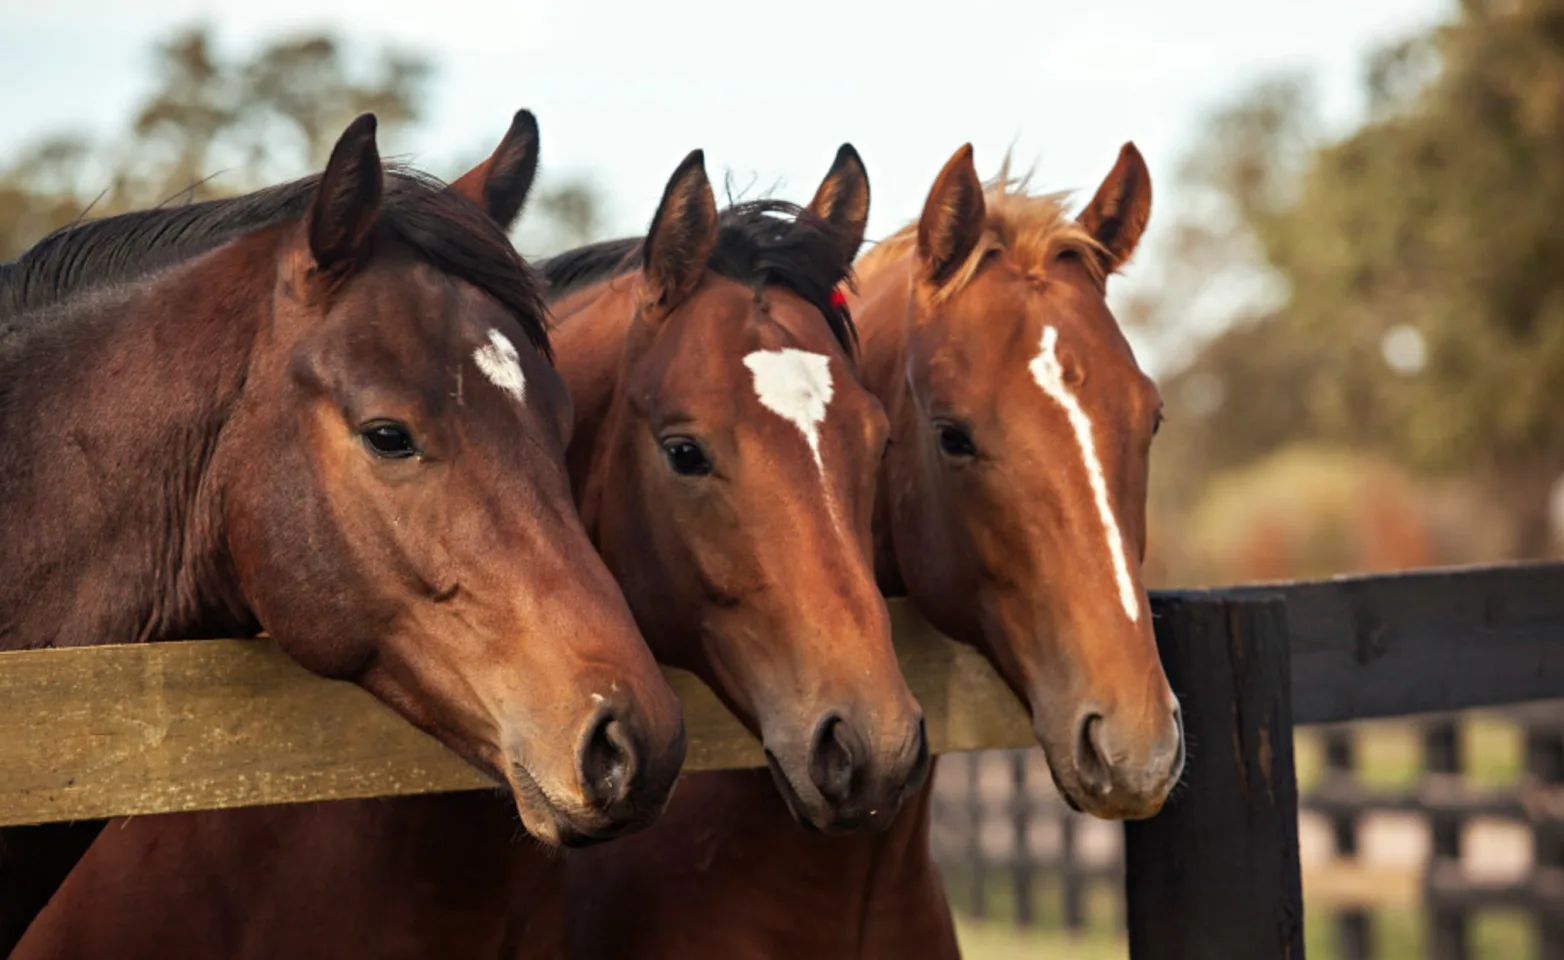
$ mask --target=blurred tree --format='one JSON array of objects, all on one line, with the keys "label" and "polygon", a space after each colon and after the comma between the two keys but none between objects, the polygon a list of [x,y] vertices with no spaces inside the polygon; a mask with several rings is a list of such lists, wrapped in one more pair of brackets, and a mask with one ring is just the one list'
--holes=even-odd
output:
[{"label": "blurred tree", "polygon": [[[1248,318],[1206,344],[1183,372],[1166,381],[1175,420],[1186,399],[1202,438],[1188,444],[1201,472],[1227,468],[1294,440],[1324,439],[1381,449],[1425,471],[1462,472],[1483,478],[1510,509],[1521,555],[1547,551],[1547,492],[1564,467],[1564,220],[1564,18],[1564,0],[1466,0],[1454,22],[1382,52],[1368,67],[1369,123],[1342,140],[1310,149],[1306,109],[1283,88],[1271,84],[1218,118],[1192,164],[1221,201],[1184,233],[1183,269],[1205,277],[1212,245],[1230,255],[1251,243],[1279,285],[1280,296],[1248,311]],[[1167,307],[1135,312],[1152,325],[1173,323]]]},{"label": "blurred tree", "polygon": [[1321,372],[1307,395],[1323,429],[1356,442],[1383,442],[1418,467],[1482,471],[1515,506],[1525,553],[1546,550],[1546,494],[1564,462],[1564,218],[1564,18],[1564,0],[1512,0],[1506,3],[1468,1],[1457,21],[1376,61],[1371,76],[1377,120],[1318,155],[1297,203],[1268,243],[1270,256],[1293,290],[1287,321],[1316,350],[1330,344],[1335,363]]},{"label": "blurred tree", "polygon": [[382,131],[394,140],[400,130],[416,124],[422,117],[422,100],[432,68],[422,58],[393,51],[382,52],[369,80],[356,80],[346,72],[342,51],[334,38],[318,36],[275,44],[267,48],[239,71],[241,116],[248,121],[252,154],[264,155],[277,147],[260,137],[280,126],[295,138],[303,169],[323,168],[339,133],[356,116],[365,112],[375,112]]},{"label": "blurred tree", "polygon": [[[0,167],[0,261],[11,257],[53,230],[84,215],[101,216],[171,201],[198,200],[250,190],[322,168],[341,129],[360,112],[377,114],[382,153],[391,153],[424,118],[424,99],[434,69],[423,57],[386,49],[367,59],[354,55],[333,37],[320,35],[280,40],[239,59],[222,55],[207,28],[194,27],[177,34],[154,49],[155,87],[136,111],[123,139],[101,145],[76,137],[55,137],[41,142]],[[541,183],[521,225],[522,246],[530,254],[545,254],[598,239],[603,222],[601,196],[590,181],[577,177]]]},{"label": "blurred tree", "polygon": [[419,120],[430,67],[423,59],[403,53],[381,51],[365,76],[349,68],[349,58],[335,39],[323,36],[286,40],[263,48],[247,59],[221,56],[206,27],[183,31],[154,50],[156,86],[137,110],[126,136],[118,142],[94,144],[78,138],[54,138],[30,149],[0,170],[0,258],[13,256],[40,237],[87,212],[102,215],[182,198],[201,199],[248,190],[322,167],[340,129],[358,112],[376,112],[383,151]]},{"label": "blurred tree", "polygon": [[514,233],[517,248],[527,257],[541,258],[603,238],[603,201],[600,193],[593,183],[583,178],[573,177],[555,180],[544,174],[539,180]]}]

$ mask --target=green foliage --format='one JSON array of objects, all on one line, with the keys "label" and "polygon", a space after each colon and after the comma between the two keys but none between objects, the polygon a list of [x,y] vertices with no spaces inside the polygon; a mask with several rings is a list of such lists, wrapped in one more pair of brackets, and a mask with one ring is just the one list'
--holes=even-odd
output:
[{"label": "green foliage", "polygon": [[[0,164],[0,260],[11,258],[53,230],[85,215],[102,216],[172,201],[199,200],[251,190],[323,168],[340,130],[357,114],[376,113],[382,154],[394,155],[425,118],[424,100],[435,67],[422,57],[405,51],[381,50],[366,58],[326,34],[283,39],[241,58],[223,54],[206,27],[183,30],[154,49],[153,64],[157,83],[130,119],[123,137],[102,144],[64,135],[48,139]],[[552,250],[589,241],[600,228],[600,201],[590,182],[567,180],[540,188],[524,220],[524,228],[538,233]],[[502,109],[495,117],[496,137],[510,116]]]},{"label": "green foliage", "polygon": [[124,137],[99,144],[72,137],[55,137],[31,148],[0,170],[0,258],[13,256],[51,231],[87,213],[100,216],[176,200],[197,200],[249,190],[321,167],[342,127],[359,112],[376,111],[384,141],[396,142],[400,133],[421,118],[420,105],[431,68],[417,57],[383,51],[365,78],[348,70],[345,53],[334,39],[322,36],[283,41],[264,48],[248,59],[222,56],[206,29],[193,27],[158,45],[153,55],[156,86],[131,119]]},{"label": "green foliage", "polygon": [[587,180],[573,177],[550,182],[545,175],[534,188],[516,233],[517,247],[527,257],[543,257],[601,239],[603,227],[600,196],[594,186]]},{"label": "green foliage", "polygon": [[1204,472],[1234,466],[1294,440],[1325,440],[1381,450],[1420,470],[1479,476],[1507,493],[1523,553],[1541,552],[1545,488],[1564,466],[1564,194],[1564,0],[1466,3],[1454,22],[1382,52],[1368,65],[1369,123],[1336,143],[1319,143],[1303,87],[1292,80],[1269,83],[1215,118],[1185,178],[1217,198],[1179,235],[1175,252],[1186,274],[1209,279],[1212,247],[1228,262],[1254,251],[1276,295],[1251,299],[1247,319],[1211,341],[1166,386],[1175,420],[1186,391],[1200,401],[1191,410]]},{"label": "green foliage", "polygon": [[[1269,244],[1269,254],[1293,288],[1288,320],[1306,342],[1336,344],[1341,369],[1328,375],[1347,384],[1379,380],[1371,409],[1357,403],[1353,391],[1331,391],[1316,398],[1313,412],[1330,432],[1360,440],[1385,436],[1414,463],[1438,469],[1478,465],[1500,469],[1542,457],[1564,467],[1564,405],[1557,402],[1564,373],[1564,194],[1564,5],[1554,0],[1530,0],[1500,15],[1473,10],[1431,39],[1443,68],[1418,94],[1390,96],[1383,118],[1319,154],[1299,200]],[[1391,327],[1406,325],[1420,334],[1427,355],[1422,370],[1400,375],[1387,367],[1382,349]]]}]

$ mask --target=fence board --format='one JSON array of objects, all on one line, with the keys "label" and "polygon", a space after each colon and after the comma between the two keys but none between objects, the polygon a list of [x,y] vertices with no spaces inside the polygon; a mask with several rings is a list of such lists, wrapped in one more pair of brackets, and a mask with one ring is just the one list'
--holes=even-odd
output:
[{"label": "fence board", "polygon": [[1315,582],[1252,585],[1220,591],[1223,596],[1284,596],[1292,661],[1294,722],[1300,725],[1465,709],[1564,696],[1564,563],[1530,563],[1337,578]]},{"label": "fence board", "polygon": [[[413,728],[359,687],[310,675],[265,640],[218,640],[0,653],[0,791],[0,826],[262,804],[414,794],[484,787],[492,784],[431,737]],[[893,611],[899,651],[909,682],[925,708],[935,750],[1027,745],[1033,740],[1023,709],[980,656],[939,636],[903,604]],[[690,736],[688,770],[765,765],[757,743],[693,675],[667,672],[681,699]]]},{"label": "fence board", "polygon": [[[134,647],[102,647],[0,654],[0,729],[18,732],[0,740],[0,825],[307,800],[405,794],[482,786],[481,778],[428,737],[412,730],[358,689],[309,676],[262,641],[203,641]],[[1521,564],[1237,588],[1182,596],[1212,602],[1281,596],[1291,642],[1294,720],[1302,724],[1457,709],[1564,695],[1564,564]],[[977,654],[937,637],[902,601],[891,601],[891,612],[908,681],[925,706],[936,751],[1024,746],[1032,742],[1021,709]],[[757,746],[692,677],[670,675],[684,700],[690,734],[690,770],[760,764]]]}]

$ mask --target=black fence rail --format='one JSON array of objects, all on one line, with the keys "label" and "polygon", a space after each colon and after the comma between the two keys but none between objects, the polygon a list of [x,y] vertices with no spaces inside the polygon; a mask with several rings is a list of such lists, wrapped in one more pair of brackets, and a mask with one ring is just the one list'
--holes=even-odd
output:
[{"label": "black fence rail", "polygon": [[[1479,785],[1470,774],[1471,755],[1458,715],[1421,717],[1415,723],[1421,751],[1420,773],[1413,787],[1388,792],[1364,787],[1360,777],[1359,732],[1350,726],[1332,726],[1322,729],[1324,768],[1318,785],[1304,797],[1302,806],[1328,823],[1333,861],[1347,864],[1360,856],[1362,827],[1367,817],[1386,814],[1414,815],[1427,827],[1428,847],[1419,884],[1427,955],[1434,960],[1466,960],[1473,955],[1472,918],[1481,911],[1506,910],[1530,918],[1535,955],[1546,960],[1564,958],[1564,825],[1564,703],[1554,702],[1505,711],[1523,733],[1523,770],[1515,781],[1503,787]],[[1496,879],[1472,868],[1471,829],[1476,823],[1513,825],[1530,833],[1530,862],[1521,875]],[[1343,960],[1375,960],[1374,916],[1380,904],[1372,886],[1357,892],[1356,902],[1337,903],[1333,920],[1336,954]]]}]

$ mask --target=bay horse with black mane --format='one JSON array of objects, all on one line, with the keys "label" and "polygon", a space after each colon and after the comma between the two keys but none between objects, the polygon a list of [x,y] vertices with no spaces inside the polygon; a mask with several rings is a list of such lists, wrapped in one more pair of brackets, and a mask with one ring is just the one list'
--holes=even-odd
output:
[{"label": "bay horse with black mane", "polygon": [[[836,294],[862,239],[868,212],[868,180],[854,150],[844,146],[808,209],[772,201],[740,204],[719,212],[699,152],[691,154],[672,176],[647,237],[593,245],[542,263],[556,317],[558,362],[575,404],[576,427],[568,458],[582,517],[660,660],[697,671],[763,741],[772,768],[750,774],[773,801],[821,832],[883,828],[925,778],[929,760],[922,715],[901,678],[872,564],[871,508],[888,426],[878,402],[856,381],[852,322]],[[178,948],[236,957],[369,955],[557,957],[563,949],[562,864],[515,840],[515,826],[491,798],[475,794],[137,819],[103,836],[39,922],[18,956],[163,956]],[[453,184],[507,226],[518,216],[536,161],[536,130],[526,123],[514,127],[488,161]]]},{"label": "bay horse with black mane", "polygon": [[[887,595],[905,595],[942,632],[983,652],[1029,710],[1056,782],[1070,806],[1108,819],[1140,818],[1156,814],[1181,774],[1184,756],[1179,709],[1159,663],[1140,566],[1145,550],[1145,503],[1150,444],[1162,414],[1156,388],[1142,372],[1105,302],[1106,279],[1132,255],[1149,216],[1151,180],[1137,150],[1126,144],[1114,169],[1077,219],[1065,218],[1059,196],[1035,196],[1004,172],[986,189],[975,173],[970,145],[959,150],[934,182],[920,220],[873,248],[857,265],[860,294],[850,300],[861,336],[861,375],[891,419],[890,445],[880,473],[875,527],[878,580]],[[647,831],[571,857],[565,902],[572,958],[658,960],[688,957],[912,960],[959,957],[950,913],[928,843],[931,789],[926,787],[880,835],[825,837],[800,830],[764,783],[744,771],[687,776],[663,818]]]},{"label": "bay horse with black mane", "polygon": [[[572,505],[564,458],[573,418],[564,384],[550,363],[540,284],[488,215],[460,194],[412,172],[382,169],[371,115],[348,126],[322,175],[238,198],[137,213],[73,226],[47,239],[0,272],[0,649],[267,634],[310,671],[356,682],[508,787],[529,833],[550,843],[578,844],[645,826],[664,806],[686,749],[680,710]],[[9,949],[92,832],[33,827],[4,834],[4,947]]]}]

